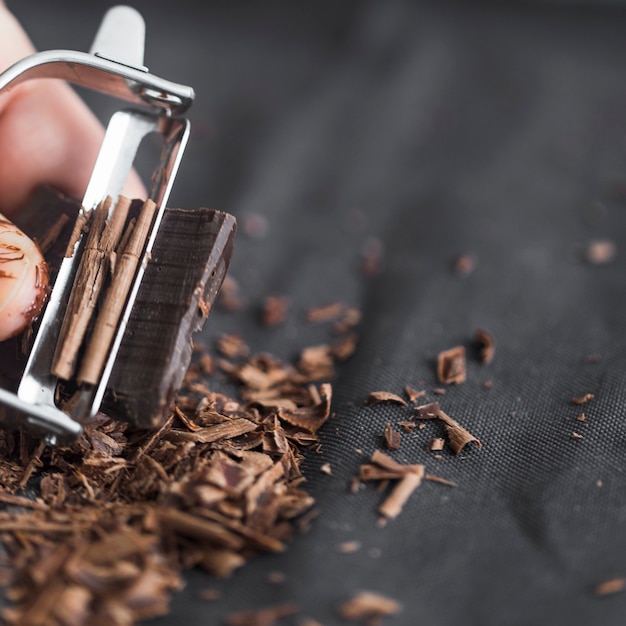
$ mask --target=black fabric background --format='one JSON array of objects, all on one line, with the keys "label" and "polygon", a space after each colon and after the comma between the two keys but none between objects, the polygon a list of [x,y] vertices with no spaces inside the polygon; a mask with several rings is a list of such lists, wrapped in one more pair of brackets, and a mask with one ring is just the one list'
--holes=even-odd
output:
[{"label": "black fabric background", "polygon": [[[269,226],[264,238],[238,235],[231,271],[247,304],[241,313],[212,312],[202,337],[209,347],[222,332],[238,332],[253,349],[292,359],[302,347],[329,339],[328,328],[305,324],[306,308],[340,300],[362,308],[359,349],[334,380],[334,416],[322,430],[322,455],[308,454],[304,468],[320,513],[307,534],[296,536],[284,555],[257,557],[228,580],[216,581],[199,571],[188,572],[186,588],[174,597],[171,614],[153,624],[218,624],[232,611],[294,601],[305,615],[326,625],[339,624],[336,607],[359,589],[375,590],[401,600],[405,610],[387,623],[403,625],[622,625],[626,611],[626,594],[597,598],[592,591],[601,580],[626,575],[626,253],[626,12],[616,3],[563,3],[339,2],[171,2],[136,0],[147,24],[146,63],[155,74],[195,87],[198,97],[190,112],[193,135],[172,195],[171,206],[208,206],[234,213],[242,225],[248,215],[262,215]],[[365,458],[381,445],[383,427],[408,415],[396,406],[364,407],[364,399],[376,388],[400,393],[405,384],[436,388],[434,358],[439,351],[469,341],[478,326],[490,330],[497,339],[496,359],[487,367],[470,358],[467,381],[440,398],[443,408],[482,440],[483,447],[435,460],[426,445],[439,430],[434,424],[403,437],[397,460],[426,463],[427,470],[458,482],[457,490],[426,482],[414,495],[399,518],[381,529],[376,524],[380,494],[370,487],[348,496],[347,485]],[[8,2],[39,48],[88,49],[107,2]],[[292,304],[289,322],[272,330],[260,326],[258,312],[265,295],[288,295]],[[593,267],[580,260],[583,247],[593,238],[611,238],[619,248],[613,263]],[[383,243],[383,272],[369,279],[359,271],[362,252],[375,238]],[[476,255],[476,271],[463,278],[450,271],[453,260],[462,252]],[[582,425],[570,398],[594,392]],[[115,107],[88,93],[85,97],[104,121]],[[212,604],[197,597],[206,587],[219,588],[224,596]],[[340,554],[336,545],[354,539],[363,545],[355,554]],[[269,571],[285,573],[283,584],[268,583]],[[332,465],[331,477],[318,470],[325,461]],[[589,363],[589,354],[602,355],[599,363]]]}]

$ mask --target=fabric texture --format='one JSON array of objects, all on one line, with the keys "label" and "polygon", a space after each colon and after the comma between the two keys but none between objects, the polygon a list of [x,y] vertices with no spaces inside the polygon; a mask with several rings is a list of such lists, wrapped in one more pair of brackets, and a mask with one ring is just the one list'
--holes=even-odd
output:
[{"label": "fabric texture", "polygon": [[[295,536],[284,554],[257,557],[228,579],[216,581],[198,570],[186,573],[187,587],[173,598],[172,613],[151,624],[218,624],[232,611],[294,601],[302,611],[286,625],[310,616],[326,626],[342,623],[336,608],[358,590],[376,591],[401,601],[404,611],[383,623],[475,626],[622,624],[626,610],[626,593],[598,598],[593,589],[604,580],[626,575],[626,246],[626,98],[625,11],[617,3],[531,2],[470,3],[358,2],[171,3],[137,0],[147,25],[146,64],[155,74],[195,87],[197,98],[189,114],[194,131],[170,200],[173,207],[207,206],[235,214],[240,224],[230,273],[239,285],[246,306],[239,312],[213,311],[202,337],[209,347],[221,333],[239,333],[255,352],[267,351],[289,361],[304,347],[329,340],[329,326],[306,324],[306,309],[339,300],[361,308],[358,350],[339,370],[334,382],[333,416],[321,431],[321,453],[309,452],[303,467],[319,513],[308,533]],[[456,456],[446,447],[437,460],[427,444],[443,431],[436,423],[403,435],[397,461],[426,464],[426,471],[457,482],[456,488],[425,482],[413,495],[398,518],[379,528],[377,508],[383,496],[371,484],[350,495],[349,482],[375,449],[384,449],[384,424],[405,420],[411,411],[394,405],[364,406],[374,389],[402,393],[406,384],[422,390],[483,443]],[[88,48],[107,3],[8,2],[40,49]],[[437,353],[457,345],[468,347],[468,379],[435,397]],[[260,308],[266,295],[288,296],[291,304],[288,322],[269,330],[260,323]],[[486,328],[497,340],[492,364],[478,362],[471,341],[476,328]],[[591,264],[583,254],[593,240],[612,240],[618,252],[609,264]],[[381,271],[371,277],[362,272],[363,254],[381,249]],[[118,105],[87,93],[83,95],[104,120]],[[476,260],[472,273],[456,274],[453,261],[466,253]],[[209,587],[222,591],[218,602],[201,601],[198,592]],[[241,227],[259,217],[267,229],[261,234]],[[337,549],[345,541],[359,541],[360,549],[348,555]],[[580,407],[571,401],[588,392],[595,397]],[[285,574],[281,584],[268,581],[270,571]],[[331,476],[319,471],[322,463],[331,463]]]}]

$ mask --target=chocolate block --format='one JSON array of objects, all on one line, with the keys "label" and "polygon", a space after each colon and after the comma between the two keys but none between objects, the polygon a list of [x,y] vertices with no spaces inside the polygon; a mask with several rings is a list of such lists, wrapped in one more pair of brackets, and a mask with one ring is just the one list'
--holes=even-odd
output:
[{"label": "chocolate block", "polygon": [[230,260],[236,226],[235,218],[229,214],[209,209],[186,210],[167,209],[164,216],[120,349],[110,381],[105,404],[106,412],[143,428],[156,427],[167,418],[172,403],[189,365],[192,351],[192,334],[202,327],[226,274]]}]

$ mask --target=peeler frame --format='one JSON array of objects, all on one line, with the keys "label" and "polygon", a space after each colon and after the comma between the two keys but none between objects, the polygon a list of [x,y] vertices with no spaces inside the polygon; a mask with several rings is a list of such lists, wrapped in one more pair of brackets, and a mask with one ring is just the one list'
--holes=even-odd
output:
[{"label": "peeler frame", "polygon": [[193,88],[164,80],[151,74],[143,65],[145,26],[142,16],[132,7],[115,6],[105,14],[90,52],[59,50],[36,53],[18,62],[0,75],[0,96],[22,82],[37,78],[57,78],[122,99],[143,107],[117,111],[111,118],[83,199],[81,213],[88,215],[108,196],[115,199],[121,192],[133,165],[140,143],[148,134],[157,133],[164,139],[160,160],[154,172],[148,198],[155,202],[157,211],[100,379],[97,385],[82,385],[70,416],[55,404],[55,391],[59,380],[51,373],[53,358],[65,311],[77,271],[85,238],[84,232],[74,246],[73,253],[63,260],[41,320],[16,394],[0,387],[0,402],[27,423],[41,431],[47,443],[54,445],[61,439],[79,436],[84,423],[96,415],[102,402],[125,331],[189,135],[190,122],[182,116],[194,100]]}]

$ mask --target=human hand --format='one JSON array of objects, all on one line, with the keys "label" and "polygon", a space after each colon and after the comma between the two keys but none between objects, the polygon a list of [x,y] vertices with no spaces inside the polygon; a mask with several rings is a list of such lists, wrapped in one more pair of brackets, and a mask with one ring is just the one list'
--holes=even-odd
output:
[{"label": "human hand", "polygon": [[[40,312],[47,283],[45,264],[38,247],[14,226],[9,220],[25,203],[36,188],[42,185],[50,185],[72,197],[82,198],[101,143],[104,131],[98,120],[74,91],[65,82],[49,79],[39,79],[20,84],[7,93],[0,96],[0,341],[17,334],[31,322]],[[19,60],[35,52],[33,45],[17,20],[0,0],[0,73]],[[131,197],[145,197],[146,192],[138,176],[133,171],[125,188],[125,194]]]}]

